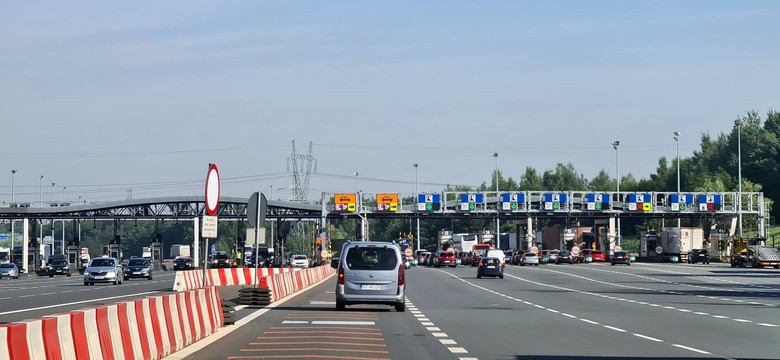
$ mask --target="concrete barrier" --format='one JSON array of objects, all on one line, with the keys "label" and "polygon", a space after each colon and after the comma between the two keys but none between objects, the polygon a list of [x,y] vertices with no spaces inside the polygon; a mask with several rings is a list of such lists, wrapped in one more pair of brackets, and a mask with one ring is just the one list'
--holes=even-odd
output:
[{"label": "concrete barrier", "polygon": [[54,360],[87,360],[160,359],[214,333],[223,323],[220,297],[215,286],[167,295],[152,297],[49,316],[43,318],[0,325],[0,359],[25,360],[49,359]]},{"label": "concrete barrier", "polygon": [[[236,285],[243,286],[255,284],[255,276],[263,277],[277,274],[305,270],[297,268],[259,268],[255,269],[251,268],[222,268],[218,269],[208,269],[206,272],[206,282],[205,286],[231,286]],[[204,287],[203,276],[203,269],[199,270],[189,270],[177,271],[173,286],[173,290],[179,292]],[[256,273],[252,272],[256,269]]]},{"label": "concrete barrier", "polygon": [[277,301],[291,294],[304,289],[313,284],[335,273],[335,270],[329,266],[320,266],[313,268],[303,269],[299,271],[289,272],[273,275],[268,275],[267,280],[268,286],[271,290],[271,302]]}]

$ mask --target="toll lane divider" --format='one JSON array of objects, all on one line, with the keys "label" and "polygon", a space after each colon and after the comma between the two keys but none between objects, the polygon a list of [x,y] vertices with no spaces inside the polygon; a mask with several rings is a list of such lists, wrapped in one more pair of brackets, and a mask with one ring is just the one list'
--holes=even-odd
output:
[{"label": "toll lane divider", "polygon": [[[253,270],[257,270],[256,275],[260,278],[272,275],[303,270],[298,268],[259,268],[255,269],[251,268],[222,268],[218,269],[208,269],[206,272],[206,286],[254,285],[255,281]],[[174,291],[184,291],[204,287],[203,278],[203,269],[199,270],[190,270],[176,271],[176,275],[173,288]]]},{"label": "toll lane divider", "polygon": [[49,359],[54,360],[84,359],[89,360],[160,359],[216,332],[224,322],[219,294],[215,286],[167,295],[151,297],[104,306],[84,309],[42,318],[0,325],[0,359],[27,360]]},{"label": "toll lane divider", "polygon": [[313,284],[335,273],[335,270],[329,266],[320,266],[318,267],[310,268],[292,272],[284,272],[280,274],[271,275],[266,278],[268,286],[271,290],[271,302],[277,301],[291,294],[304,289]]}]

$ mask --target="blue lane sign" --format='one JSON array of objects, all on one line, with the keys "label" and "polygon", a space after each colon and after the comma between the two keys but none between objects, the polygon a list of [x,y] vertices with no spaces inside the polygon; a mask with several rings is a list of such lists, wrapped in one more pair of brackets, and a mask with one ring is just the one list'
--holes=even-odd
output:
[{"label": "blue lane sign", "polygon": [[460,197],[460,202],[463,203],[484,203],[484,194],[480,193],[472,194],[466,193],[462,193]]},{"label": "blue lane sign", "polygon": [[441,202],[441,198],[440,194],[436,193],[437,194],[418,194],[418,203],[430,203],[437,204]]}]

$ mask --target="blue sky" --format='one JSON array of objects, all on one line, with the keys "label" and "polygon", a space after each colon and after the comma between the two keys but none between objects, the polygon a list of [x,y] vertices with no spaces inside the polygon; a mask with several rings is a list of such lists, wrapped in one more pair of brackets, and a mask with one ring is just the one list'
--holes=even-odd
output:
[{"label": "blue sky", "polygon": [[292,139],[301,153],[313,142],[318,172],[311,177],[312,198],[323,192],[355,191],[357,170],[363,191],[413,193],[415,185],[414,163],[418,163],[419,190],[436,191],[444,184],[478,185],[489,180],[497,151],[502,172],[517,179],[528,165],[542,171],[568,161],[589,178],[602,169],[615,174],[615,153],[609,143],[620,139],[620,171],[641,178],[653,173],[660,156],[675,157],[674,131],[681,131],[680,156],[688,156],[698,147],[700,134],[730,131],[733,119],[753,108],[762,113],[777,107],[780,49],[777,45],[780,3],[769,1],[486,1],[406,1],[402,2],[314,1],[211,1],[78,2],[0,2],[0,111],[5,136],[0,145],[0,197],[10,201],[10,169],[16,169],[14,193],[17,201],[38,201],[41,190],[44,199],[101,201],[124,199],[131,188],[133,196],[202,195],[208,162],[220,166],[224,196],[248,196],[254,191],[274,192],[274,198],[291,196],[288,163]]}]

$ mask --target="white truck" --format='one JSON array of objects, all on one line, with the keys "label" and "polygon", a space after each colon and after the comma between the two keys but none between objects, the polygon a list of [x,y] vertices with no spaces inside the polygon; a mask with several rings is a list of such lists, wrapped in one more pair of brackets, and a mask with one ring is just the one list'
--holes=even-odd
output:
[{"label": "white truck", "polygon": [[176,244],[172,245],[170,253],[170,258],[174,258],[174,259],[179,256],[185,256],[189,257],[191,256],[190,245]]}]

